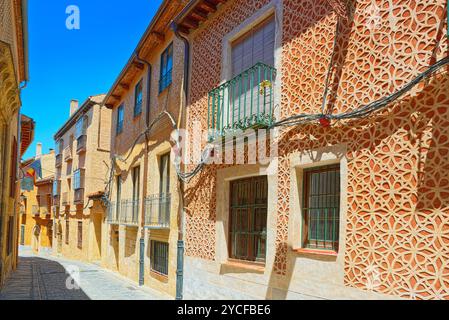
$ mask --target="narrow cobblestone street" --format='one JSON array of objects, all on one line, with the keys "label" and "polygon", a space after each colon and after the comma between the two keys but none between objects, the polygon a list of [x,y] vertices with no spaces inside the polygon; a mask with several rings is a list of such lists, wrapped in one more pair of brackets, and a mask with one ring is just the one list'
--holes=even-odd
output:
[{"label": "narrow cobblestone street", "polygon": [[[156,300],[169,299],[171,298],[148,288],[139,287],[128,280],[96,265],[52,257],[46,254],[34,255],[26,248],[21,248],[18,268],[6,282],[5,286],[0,293],[0,300]],[[79,276],[79,283],[74,284],[68,273],[74,271],[78,272]]]}]

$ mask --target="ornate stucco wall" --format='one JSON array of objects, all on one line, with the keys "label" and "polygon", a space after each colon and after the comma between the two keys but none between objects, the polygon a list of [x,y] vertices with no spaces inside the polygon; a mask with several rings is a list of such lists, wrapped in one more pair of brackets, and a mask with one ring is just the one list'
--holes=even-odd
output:
[{"label": "ornate stucco wall", "polygon": [[[449,79],[444,72],[422,83],[387,109],[366,119],[335,123],[329,129],[313,123],[281,131],[279,143],[275,239],[267,244],[275,251],[275,260],[264,275],[271,274],[269,282],[265,278],[255,279],[264,288],[273,288],[271,297],[288,297],[288,292],[294,291],[321,297],[358,296],[343,290],[354,288],[405,298],[449,298],[449,276],[447,267],[449,196],[448,127]],[[380,1],[361,0],[348,3],[347,19],[343,19],[340,28],[327,108],[335,114],[361,106],[398,90],[433,63],[448,54],[445,15],[445,1]],[[345,237],[337,260],[326,263],[293,252],[295,241],[295,214],[292,194],[298,187],[292,183],[292,155],[341,144],[346,147],[347,175],[347,200]],[[331,58],[337,15],[335,7],[326,1],[297,1],[283,0],[282,16],[276,21],[282,31],[282,46],[276,50],[281,60],[281,81],[276,83],[281,89],[280,118],[302,113],[320,113],[327,69]],[[188,128],[192,130],[192,122],[200,120],[205,127],[207,116],[207,92],[221,83],[223,38],[270,1],[235,1],[229,2],[191,36],[192,52],[191,98],[187,119]],[[209,166],[188,185],[187,245],[188,260],[214,268],[218,248],[216,222],[217,198],[217,167]],[[302,268],[329,268],[342,260],[342,270],[325,279],[313,272],[308,279],[301,277]],[[373,268],[377,274],[377,283],[372,289],[368,286]],[[330,289],[324,292],[317,290],[317,284]],[[274,290],[285,293],[275,295]]]}]

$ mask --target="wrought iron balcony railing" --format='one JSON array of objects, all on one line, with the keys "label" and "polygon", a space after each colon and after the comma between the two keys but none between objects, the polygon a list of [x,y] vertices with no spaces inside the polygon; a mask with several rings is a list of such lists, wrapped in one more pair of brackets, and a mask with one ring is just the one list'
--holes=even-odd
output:
[{"label": "wrought iron balcony railing", "polygon": [[222,136],[233,135],[238,130],[244,130],[250,128],[257,128],[270,126],[274,121],[274,83],[276,75],[276,69],[263,63],[257,63],[257,64],[238,75],[232,79],[209,92],[208,99],[208,127],[210,131],[209,138],[210,141]]},{"label": "wrought iron balcony railing", "polygon": [[76,189],[74,192],[74,204],[83,204],[84,202],[84,189],[82,188],[80,189]]},{"label": "wrought iron balcony railing", "polygon": [[119,211],[117,208],[116,202],[112,201],[110,201],[107,210],[107,222],[110,224],[119,224]]},{"label": "wrought iron balcony railing", "polygon": [[63,158],[62,154],[58,154],[57,156],[56,154],[55,161],[55,167],[57,167],[57,168],[62,166],[62,156]]},{"label": "wrought iron balcony railing", "polygon": [[66,206],[70,205],[70,199],[69,194],[68,192],[64,192],[62,195],[62,202],[61,200],[62,206]]},{"label": "wrought iron balcony railing", "polygon": [[81,135],[78,139],[77,137],[77,152],[78,154],[84,152],[86,152],[87,142],[87,135],[83,134],[85,135]]},{"label": "wrought iron balcony railing", "polygon": [[145,199],[145,227],[156,229],[170,229],[170,216],[171,198],[171,194],[158,194],[150,196]]},{"label": "wrought iron balcony railing", "polygon": [[72,146],[69,146],[64,149],[64,159],[67,163],[68,162],[73,160],[72,150]]},{"label": "wrought iron balcony railing", "polygon": [[139,216],[140,200],[123,200],[118,203],[118,206],[116,202],[111,202],[108,208],[108,223],[113,224],[122,224],[126,225],[137,226],[139,221]]}]

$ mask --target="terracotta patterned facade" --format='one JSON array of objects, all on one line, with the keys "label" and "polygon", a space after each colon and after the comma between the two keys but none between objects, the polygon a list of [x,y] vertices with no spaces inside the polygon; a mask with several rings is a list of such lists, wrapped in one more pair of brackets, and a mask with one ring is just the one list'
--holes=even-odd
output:
[{"label": "terracotta patterned facade", "polygon": [[[367,118],[335,122],[327,129],[314,122],[282,130],[279,139],[279,154],[277,175],[276,234],[274,242],[266,244],[275,248],[272,278],[279,279],[267,285],[288,291],[291,275],[302,271],[291,268],[300,260],[307,259],[293,252],[294,242],[289,231],[293,226],[291,158],[293,154],[334,146],[345,145],[347,161],[347,210],[342,252],[344,263],[344,273],[339,285],[405,298],[420,299],[449,299],[449,269],[447,265],[449,242],[449,161],[448,117],[449,91],[447,74],[443,71],[423,82],[387,108]],[[448,41],[446,37],[446,1],[342,1],[285,1],[275,1],[282,9],[282,16],[277,16],[276,23],[282,33],[282,47],[278,48],[281,67],[277,85],[281,85],[280,119],[302,113],[320,114],[328,66],[333,65],[326,113],[338,114],[367,104],[397,91],[438,60],[448,55]],[[222,57],[224,37],[270,2],[236,0],[227,2],[189,37],[192,46],[190,103],[187,118],[188,130],[193,131],[193,121],[201,121],[204,129],[207,125],[207,93],[222,82]],[[215,261],[217,256],[216,234],[217,174],[224,167],[209,166],[187,185],[186,253],[194,261]],[[333,57],[333,43],[337,23],[339,23],[336,52]],[[376,286],[369,288],[373,270],[376,270]]]}]

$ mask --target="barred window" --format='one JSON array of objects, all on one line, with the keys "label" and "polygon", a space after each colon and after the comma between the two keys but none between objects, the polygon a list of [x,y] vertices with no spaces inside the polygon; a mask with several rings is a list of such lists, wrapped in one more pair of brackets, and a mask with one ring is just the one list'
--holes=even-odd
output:
[{"label": "barred window", "polygon": [[169,244],[164,242],[154,241],[152,239],[151,244],[151,270],[154,272],[164,275],[168,275],[168,254]]},{"label": "barred window", "polygon": [[339,237],[340,178],[340,165],[327,166],[308,169],[304,171],[304,203],[303,216],[305,224],[304,233],[304,245],[308,248],[338,251]]},{"label": "barred window", "polygon": [[267,215],[268,197],[268,181],[267,176],[256,177],[238,180],[231,183],[230,232],[230,258],[240,260],[264,263],[266,258]]}]

